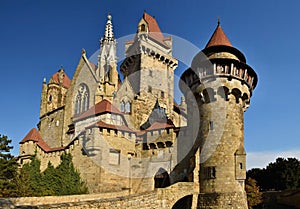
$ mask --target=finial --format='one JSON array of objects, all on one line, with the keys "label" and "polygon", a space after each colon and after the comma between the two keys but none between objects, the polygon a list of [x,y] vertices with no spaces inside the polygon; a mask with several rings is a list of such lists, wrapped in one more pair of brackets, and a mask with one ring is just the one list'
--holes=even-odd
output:
[{"label": "finial", "polygon": [[44,77],[43,79],[43,83],[46,84],[46,78]]},{"label": "finial", "polygon": [[220,26],[220,16],[218,16],[218,26]]},{"label": "finial", "polygon": [[108,11],[108,13],[107,17],[109,21],[110,19],[111,21],[112,17]]},{"label": "finial", "polygon": [[82,55],[86,54],[86,52],[84,48],[82,48]]}]

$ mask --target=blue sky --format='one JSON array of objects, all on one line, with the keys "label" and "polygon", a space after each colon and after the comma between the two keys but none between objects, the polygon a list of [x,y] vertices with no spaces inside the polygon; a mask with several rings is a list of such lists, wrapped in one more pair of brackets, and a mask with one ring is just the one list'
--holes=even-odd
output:
[{"label": "blue sky", "polygon": [[[216,0],[211,2],[195,0],[186,1],[168,0],[130,0],[124,1],[110,0],[68,1],[48,0],[44,1],[32,0],[0,0],[0,47],[1,94],[0,111],[0,133],[7,135],[13,140],[13,154],[17,155],[19,147],[18,142],[25,136],[28,131],[38,123],[40,97],[42,81],[45,76],[48,80],[62,65],[69,76],[72,77],[81,55],[81,49],[85,48],[89,57],[99,49],[99,40],[103,35],[107,13],[111,13],[113,17],[114,33],[117,38],[136,32],[138,22],[145,10],[156,18],[163,32],[177,36],[189,41],[200,49],[204,47],[212,34],[217,24],[217,17],[221,16],[221,25],[233,45],[244,53],[247,59],[247,63],[257,72],[259,79],[258,85],[253,94],[250,107],[245,114],[245,147],[248,153],[248,167],[264,166],[268,162],[279,156],[295,156],[300,158],[300,131],[299,122],[300,118],[298,76],[300,68],[300,14],[298,10],[300,6],[300,2],[295,0],[288,3],[274,0],[264,1],[228,1]],[[178,69],[178,75],[182,69]]]}]

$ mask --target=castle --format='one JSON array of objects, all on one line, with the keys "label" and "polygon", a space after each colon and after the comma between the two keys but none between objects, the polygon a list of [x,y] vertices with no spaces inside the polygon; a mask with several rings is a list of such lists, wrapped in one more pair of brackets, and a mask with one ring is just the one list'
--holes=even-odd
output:
[{"label": "castle", "polygon": [[[181,76],[180,88],[184,95],[179,105],[174,102],[174,73],[179,61],[172,56],[172,37],[164,37],[155,18],[145,12],[138,24],[136,36],[125,44],[126,57],[118,68],[116,52],[117,43],[113,33],[112,16],[108,15],[104,35],[100,42],[100,50],[97,63],[92,63],[83,48],[79,63],[71,80],[62,68],[51,77],[48,83],[43,80],[40,110],[40,118],[37,129],[33,127],[20,143],[19,164],[23,164],[30,161],[30,157],[35,154],[41,161],[41,170],[46,169],[49,161],[56,167],[60,162],[60,156],[65,152],[71,153],[74,165],[87,185],[90,193],[101,193],[126,191],[130,194],[137,194],[161,188],[166,188],[179,182],[189,182],[193,192],[192,203],[188,204],[194,208],[247,208],[244,186],[246,175],[246,153],[244,147],[244,112],[250,104],[250,98],[258,80],[255,72],[246,62],[245,56],[231,44],[219,23],[204,49],[195,56],[191,65]],[[119,73],[124,77],[121,81]]]}]

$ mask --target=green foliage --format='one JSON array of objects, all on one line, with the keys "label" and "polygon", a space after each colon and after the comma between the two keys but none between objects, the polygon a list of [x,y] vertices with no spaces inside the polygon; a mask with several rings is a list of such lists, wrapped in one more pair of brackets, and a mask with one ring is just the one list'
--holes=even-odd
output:
[{"label": "green foliage", "polygon": [[59,190],[59,194],[57,195],[77,194],[87,193],[87,188],[86,186],[81,180],[79,173],[76,171],[72,162],[72,156],[69,154],[63,154],[61,157],[61,164],[57,167],[55,171],[56,173],[56,178],[55,178],[59,183],[60,187],[58,188]]},{"label": "green foliage", "polygon": [[[76,171],[72,162],[72,156],[69,154],[63,154],[61,157],[61,164],[55,168],[49,161],[47,168],[41,174],[40,169],[40,162],[36,156],[32,157],[31,162],[24,165],[23,166],[20,172],[20,182],[23,186],[20,192],[20,196],[37,196],[58,195],[62,195],[83,194],[88,192],[86,185],[81,181],[80,174]],[[24,186],[23,183],[26,183],[27,186]]]},{"label": "green foliage", "polygon": [[282,158],[277,158],[275,163],[269,163],[269,164],[266,168],[262,169],[252,169],[247,172],[247,176],[252,178],[256,180],[260,188],[264,190],[279,190],[292,189],[299,188],[300,186],[300,161],[295,158],[290,158],[286,159]]},{"label": "green foliage", "polygon": [[245,189],[247,194],[247,199],[249,208],[253,208],[253,207],[257,206],[262,203],[262,194],[259,189],[259,188],[255,179],[249,178],[246,181]]},{"label": "green foliage", "polygon": [[0,197],[3,197],[16,196],[16,187],[17,189],[15,178],[16,180],[18,165],[14,157],[10,154],[10,150],[14,147],[8,145],[10,144],[12,140],[9,140],[8,137],[0,134]]}]

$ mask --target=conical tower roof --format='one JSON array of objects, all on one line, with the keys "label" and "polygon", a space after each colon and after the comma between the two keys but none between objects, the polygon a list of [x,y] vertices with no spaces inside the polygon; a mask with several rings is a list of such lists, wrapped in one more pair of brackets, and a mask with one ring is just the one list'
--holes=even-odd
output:
[{"label": "conical tower roof", "polygon": [[233,46],[225,33],[220,24],[220,20],[218,20],[218,24],[216,28],[208,42],[205,47],[202,51],[207,57],[211,58],[215,57],[222,58],[231,58],[236,59],[242,62],[246,63],[246,59],[242,52]]},{"label": "conical tower roof", "polygon": [[233,47],[231,43],[223,30],[220,24],[220,21],[218,21],[218,23],[217,27],[214,32],[207,44],[205,48],[208,48],[212,46],[228,46]]}]

